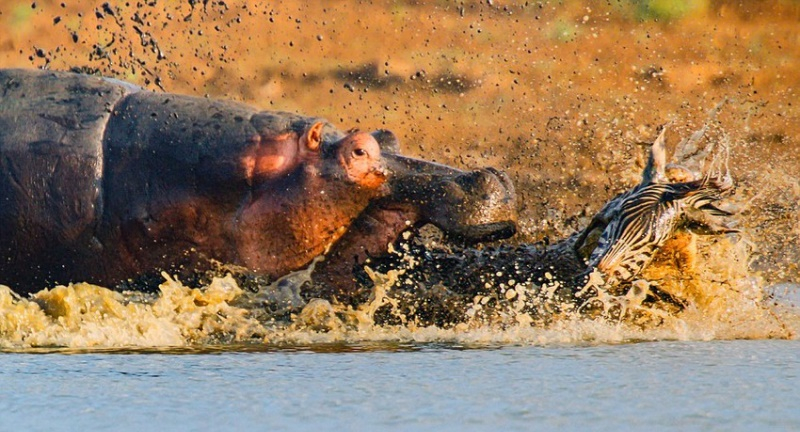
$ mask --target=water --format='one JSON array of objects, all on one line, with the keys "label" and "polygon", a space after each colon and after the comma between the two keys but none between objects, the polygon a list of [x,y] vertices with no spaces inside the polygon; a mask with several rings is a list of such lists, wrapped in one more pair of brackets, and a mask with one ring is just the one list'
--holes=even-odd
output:
[{"label": "water", "polygon": [[799,341],[754,341],[664,342],[590,346],[513,346],[470,348],[449,344],[316,345],[313,349],[223,351],[215,354],[210,348],[203,355],[181,355],[177,353],[112,353],[0,354],[0,430],[142,430],[157,425],[163,430],[582,430],[795,430],[800,428],[800,414],[795,405],[800,396]]}]

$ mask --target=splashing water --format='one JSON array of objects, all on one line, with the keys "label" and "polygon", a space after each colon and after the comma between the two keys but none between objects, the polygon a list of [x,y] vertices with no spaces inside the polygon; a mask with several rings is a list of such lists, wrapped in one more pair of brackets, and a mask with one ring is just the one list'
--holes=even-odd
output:
[{"label": "splashing water", "polygon": [[[129,292],[121,293],[85,283],[45,289],[24,300],[5,287],[0,287],[0,347],[14,350],[37,347],[102,348],[225,346],[235,349],[243,344],[267,344],[279,347],[332,343],[360,344],[378,342],[428,343],[432,342],[474,345],[497,344],[589,344],[649,340],[684,340],[794,338],[800,328],[800,314],[788,303],[772,303],[760,277],[748,272],[745,265],[751,253],[749,242],[735,236],[709,240],[688,233],[668,244],[629,292],[619,296],[601,291],[593,301],[603,302],[607,313],[588,315],[577,313],[555,313],[545,323],[527,312],[544,304],[537,292],[555,292],[560,282],[552,280],[538,287],[509,281],[494,298],[477,297],[467,304],[450,304],[460,314],[461,322],[422,326],[415,315],[414,301],[398,295],[394,288],[402,279],[404,270],[392,270],[384,274],[369,271],[374,284],[371,299],[355,308],[319,299],[312,300],[285,319],[283,313],[271,313],[265,299],[276,284],[254,292],[242,290],[232,276],[217,277],[201,288],[190,288],[165,274],[158,296]],[[643,305],[644,294],[651,286],[687,302],[681,311],[672,310],[667,303]]]}]

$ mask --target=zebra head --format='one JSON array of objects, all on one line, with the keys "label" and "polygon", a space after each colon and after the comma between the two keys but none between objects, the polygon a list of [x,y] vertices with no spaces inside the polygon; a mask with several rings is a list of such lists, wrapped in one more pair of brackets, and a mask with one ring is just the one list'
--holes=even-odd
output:
[{"label": "zebra head", "polygon": [[733,183],[729,176],[722,178],[705,177],[698,180],[678,183],[652,183],[635,188],[630,194],[621,198],[618,211],[606,226],[588,260],[589,268],[595,268],[606,275],[606,283],[613,285],[630,280],[639,274],[651,261],[655,253],[675,232],[683,222],[689,209],[698,210],[716,216],[728,216],[732,214],[713,205],[733,189]]},{"label": "zebra head", "polygon": [[[588,271],[596,269],[605,275],[605,284],[614,285],[632,280],[651,262],[657,250],[682,226],[688,222],[708,226],[702,219],[705,215],[716,216],[731,216],[731,213],[716,207],[715,203],[733,191],[734,185],[728,169],[728,144],[724,141],[720,146],[709,173],[700,177],[681,164],[666,164],[665,132],[669,125],[665,125],[653,144],[640,184],[610,200],[577,239],[575,249],[587,259]],[[679,151],[684,152],[686,146],[696,146],[707,126],[679,145]],[[722,228],[714,232],[728,232],[736,230]]]}]

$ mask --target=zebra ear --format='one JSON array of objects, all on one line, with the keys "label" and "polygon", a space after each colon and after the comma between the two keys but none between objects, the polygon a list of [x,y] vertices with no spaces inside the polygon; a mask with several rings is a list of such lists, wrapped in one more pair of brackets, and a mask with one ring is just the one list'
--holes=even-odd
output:
[{"label": "zebra ear", "polygon": [[665,137],[667,129],[671,126],[671,122],[663,125],[658,136],[652,145],[650,151],[647,164],[644,169],[642,176],[641,185],[645,185],[653,183],[667,183],[667,178],[665,174],[666,160],[666,139]]}]

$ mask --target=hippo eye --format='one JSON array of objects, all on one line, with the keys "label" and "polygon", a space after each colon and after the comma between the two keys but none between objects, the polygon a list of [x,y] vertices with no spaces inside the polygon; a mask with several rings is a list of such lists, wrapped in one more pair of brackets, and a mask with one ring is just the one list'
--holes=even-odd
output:
[{"label": "hippo eye", "polygon": [[357,148],[352,151],[352,155],[356,157],[363,157],[368,155],[367,151],[363,149],[359,148]]}]

